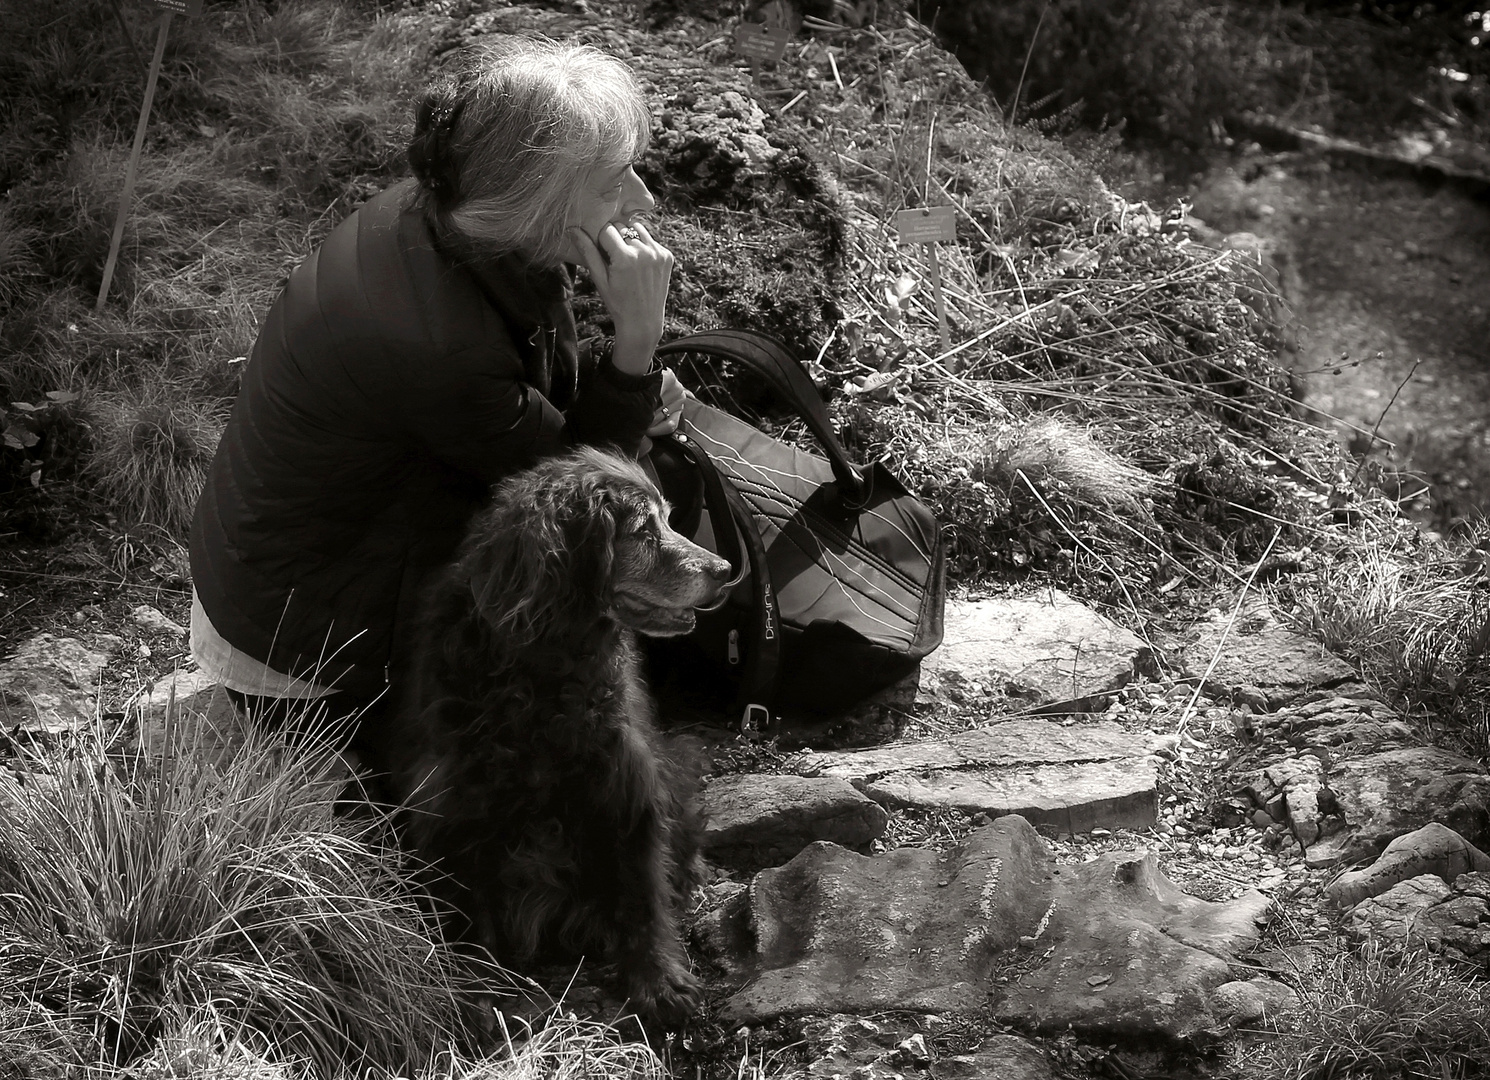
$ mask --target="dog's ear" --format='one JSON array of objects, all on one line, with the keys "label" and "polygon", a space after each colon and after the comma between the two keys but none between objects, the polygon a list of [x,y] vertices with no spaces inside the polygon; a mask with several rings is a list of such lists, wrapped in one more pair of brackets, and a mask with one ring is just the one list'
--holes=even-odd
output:
[{"label": "dog's ear", "polygon": [[565,572],[574,608],[571,613],[576,618],[594,617],[609,604],[619,520],[624,509],[611,485],[598,476],[595,483],[578,500],[573,513],[564,522],[566,538],[564,549]]},{"label": "dog's ear", "polygon": [[605,475],[572,462],[567,469],[536,470],[524,483],[504,483],[474,532],[464,568],[473,601],[486,622],[516,645],[538,641],[554,628],[592,625],[608,605],[620,503]]}]

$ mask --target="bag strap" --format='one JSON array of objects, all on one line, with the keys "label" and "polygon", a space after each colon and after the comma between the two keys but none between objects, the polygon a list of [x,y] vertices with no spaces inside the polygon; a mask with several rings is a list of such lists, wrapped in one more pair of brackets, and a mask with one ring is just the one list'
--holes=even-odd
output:
[{"label": "bag strap", "polygon": [[770,725],[780,661],[780,618],[765,549],[750,509],[743,497],[719,472],[711,456],[695,441],[680,431],[667,436],[658,436],[658,442],[674,446],[698,468],[704,491],[704,500],[714,535],[717,553],[731,564],[731,581],[724,587],[725,598],[749,570],[752,590],[750,644],[746,650],[736,704],[742,708],[741,730],[750,735]]},{"label": "bag strap", "polygon": [[771,723],[780,663],[780,617],[764,545],[750,509],[733,485],[723,484],[733,517],[743,537],[750,563],[753,598],[751,631],[752,641],[746,652],[736,704],[741,708],[741,732],[748,735],[756,734]]},{"label": "bag strap", "polygon": [[697,442],[679,430],[671,434],[656,436],[655,441],[659,446],[675,449],[694,464],[702,481],[704,504],[714,530],[716,553],[730,564],[730,579],[723,588],[723,596],[740,583],[746,572],[752,570],[753,554],[742,547],[740,530],[732,526],[735,519],[734,508],[727,495],[733,490],[725,481],[707,453]]},{"label": "bag strap", "polygon": [[744,328],[727,328],[691,334],[660,345],[655,351],[656,356],[693,352],[722,357],[738,362],[765,379],[807,425],[827,454],[844,503],[857,508],[866,504],[870,494],[870,482],[864,473],[851,462],[834,433],[823,398],[801,362],[787,345],[770,335]]}]

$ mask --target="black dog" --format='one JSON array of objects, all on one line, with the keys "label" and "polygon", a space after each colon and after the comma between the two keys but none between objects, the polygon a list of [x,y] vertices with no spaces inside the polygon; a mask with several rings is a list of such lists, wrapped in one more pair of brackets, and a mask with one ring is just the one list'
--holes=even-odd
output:
[{"label": "black dog", "polygon": [[513,477],[497,488],[492,505],[478,517],[454,564],[426,597],[414,665],[392,734],[394,784],[412,812],[406,829],[412,847],[439,872],[433,891],[459,914],[455,935],[485,945],[501,963],[517,967],[558,950],[570,955],[602,949],[618,963],[634,1008],[652,1020],[675,1021],[697,1006],[699,990],[678,935],[678,903],[697,881],[700,820],[688,803],[696,782],[667,752],[654,728],[654,706],[640,670],[634,631],[661,637],[689,632],[696,608],[719,600],[729,564],[667,527],[667,504],[636,463],[595,450],[582,450]]}]

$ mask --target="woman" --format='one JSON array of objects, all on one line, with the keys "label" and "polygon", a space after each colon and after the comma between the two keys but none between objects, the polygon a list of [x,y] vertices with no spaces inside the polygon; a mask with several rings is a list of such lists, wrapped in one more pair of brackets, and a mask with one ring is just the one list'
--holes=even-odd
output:
[{"label": "woman", "polygon": [[[447,560],[494,481],[578,443],[609,444],[633,455],[676,426],[683,390],[669,372],[653,370],[673,258],[641,220],[656,203],[632,166],[647,143],[651,120],[635,78],[625,66],[595,49],[509,38],[474,50],[424,92],[409,153],[416,179],[395,185],[357,210],[297,269],[265,320],[196,512],[191,543],[194,654],[240,703],[272,724],[313,714],[358,718],[361,733],[375,727],[421,580]],[[568,262],[586,266],[615,325],[610,349],[589,350],[576,341]],[[368,765],[375,739],[351,740]]]}]

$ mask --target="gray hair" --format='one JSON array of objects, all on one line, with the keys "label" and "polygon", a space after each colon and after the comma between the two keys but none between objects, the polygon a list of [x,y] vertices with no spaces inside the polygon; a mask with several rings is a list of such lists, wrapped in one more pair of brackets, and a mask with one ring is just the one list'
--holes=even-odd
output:
[{"label": "gray hair", "polygon": [[455,68],[434,80],[420,98],[408,159],[420,183],[426,213],[466,242],[485,251],[523,251],[536,265],[558,266],[565,248],[564,232],[579,193],[596,171],[617,168],[635,160],[649,142],[651,118],[640,86],[627,65],[591,46],[564,45],[540,38],[501,37],[464,51]]}]

